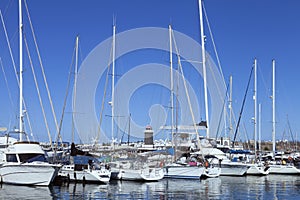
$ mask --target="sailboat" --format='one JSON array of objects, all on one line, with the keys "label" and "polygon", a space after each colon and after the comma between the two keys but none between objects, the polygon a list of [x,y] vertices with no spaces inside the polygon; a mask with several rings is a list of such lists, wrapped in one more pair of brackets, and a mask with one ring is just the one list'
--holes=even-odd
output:
[{"label": "sailboat", "polygon": [[[229,168],[226,173],[222,173],[223,175],[227,175],[235,173],[235,170],[230,170],[234,167],[238,167],[240,164],[240,169],[247,167],[246,169],[246,173],[243,174],[246,175],[267,175],[269,172],[269,168],[268,166],[263,164],[257,157],[256,141],[257,135],[257,100],[256,94],[257,88],[257,76],[256,78],[257,70],[257,63],[256,59],[255,59],[253,68],[252,68],[247,87],[247,91],[249,84],[253,69],[254,69],[254,97],[253,95],[254,103],[254,141],[255,147],[254,154],[253,158],[250,159],[250,151],[244,150],[237,150],[233,149],[229,151],[231,160],[225,157],[226,158],[219,158],[222,159],[221,165],[223,169],[225,166],[229,167]],[[239,175],[243,175],[242,173]],[[224,171],[226,170],[221,169]],[[237,169],[236,172],[238,171]]]},{"label": "sailboat", "polygon": [[[209,165],[207,161],[205,163],[204,154],[200,153],[201,154],[195,154],[194,156],[188,155],[183,155],[176,161],[172,163],[165,166],[166,173],[165,176],[167,178],[174,178],[193,179],[208,178],[217,177],[221,174],[221,169],[217,166]],[[200,23],[201,27],[202,56],[203,64],[203,72],[205,92],[205,102],[207,102],[206,79],[205,57],[204,40],[203,24],[202,13],[202,5],[201,0],[199,0]],[[172,73],[173,75],[172,68],[172,31],[171,26],[169,26],[170,44],[170,57],[171,79],[171,104],[172,102],[171,108],[175,107],[173,106],[173,80]],[[190,104],[189,97],[188,99],[190,110],[193,120],[194,128],[196,132],[196,139],[198,143],[198,148],[200,148],[200,152],[202,148],[201,146],[197,128],[195,125],[194,115]],[[172,143],[174,147],[176,147],[174,139],[173,124],[173,111],[172,113],[172,122],[171,126],[172,138]],[[180,60],[180,56],[177,51],[178,61],[179,66],[181,73],[185,85],[185,81],[182,69]],[[187,97],[189,92],[186,91]],[[207,135],[209,133],[207,127]],[[207,109],[205,113],[208,113]],[[207,114],[205,118],[208,118]],[[208,121],[205,122],[208,123]]]},{"label": "sailboat", "polygon": [[248,175],[265,175],[269,174],[269,166],[263,164],[260,159],[257,158],[257,147],[256,143],[257,139],[257,61],[255,58],[254,63],[254,98],[253,96],[254,102],[254,155],[255,163],[245,163],[250,166],[246,173]]},{"label": "sailboat", "polygon": [[[110,181],[111,173],[109,166],[99,162],[94,156],[86,152],[80,150],[75,147],[74,138],[74,130],[72,134],[71,155],[71,160],[70,158],[71,163],[63,165],[59,172],[59,176],[68,180],[68,181],[96,183],[107,183]],[[76,53],[75,70],[74,93],[76,90],[78,62],[78,48],[79,38],[77,35],[76,40]],[[73,107],[74,111],[76,109]],[[76,93],[73,95],[76,96]]]},{"label": "sailboat", "polygon": [[[203,139],[204,143],[207,141],[207,145],[201,145],[200,151],[193,153],[199,156],[201,156],[205,158],[207,162],[204,163],[206,169],[204,172],[203,176],[209,177],[229,175],[232,176],[242,176],[246,174],[246,172],[250,167],[242,163],[233,162],[229,159],[227,157],[225,153],[209,144],[209,142],[205,139]],[[199,0],[200,23],[201,27],[201,33],[202,55],[203,74],[204,84],[204,96],[206,120],[205,122],[206,128],[206,138],[210,139],[210,126],[208,112],[208,96],[207,91],[206,68],[206,57],[205,44],[205,40],[202,11],[202,0]]]},{"label": "sailboat", "polygon": [[84,152],[76,148],[74,143],[72,143],[71,146],[71,151],[72,163],[70,164],[63,165],[59,172],[59,176],[70,181],[88,183],[108,183],[110,180],[111,174],[110,167],[100,162],[92,155],[86,152]]},{"label": "sailboat", "polygon": [[[300,174],[300,169],[296,168],[293,163],[285,163],[285,161],[283,160],[279,162],[275,161],[272,161],[268,162],[268,164],[270,168],[270,174]],[[275,138],[276,134],[275,117],[275,60],[273,60],[272,63],[273,72],[272,74],[273,78],[272,83],[272,88],[273,92],[272,97],[272,111],[273,109],[272,122],[273,125],[272,130],[272,134],[273,150],[274,158],[275,156],[276,147]]]},{"label": "sailboat", "polygon": [[[111,178],[114,179],[120,180],[143,181],[156,181],[160,180],[164,178],[164,171],[162,167],[153,166],[149,163],[147,158],[145,159],[139,156],[135,152],[135,157],[134,159],[127,157],[126,159],[118,160],[114,160],[109,163],[111,170]],[[115,100],[114,98],[115,94],[114,90],[115,80],[115,54],[116,48],[115,50],[116,44],[116,25],[113,25],[113,38],[112,45],[113,50],[112,55],[112,83],[111,100],[109,103],[111,107],[111,119],[112,147],[115,154],[115,145],[116,137],[114,137],[114,124],[115,116],[114,109]],[[131,119],[129,117],[129,126]]]},{"label": "sailboat", "polygon": [[31,185],[46,186],[50,185],[58,173],[61,165],[48,163],[45,156],[45,153],[42,148],[38,142],[26,141],[22,141],[22,134],[24,134],[23,127],[23,85],[23,78],[22,71],[23,73],[22,58],[22,2],[23,1],[19,0],[19,35],[20,39],[19,43],[20,51],[20,77],[19,81],[20,97],[20,120],[18,134],[19,132],[19,141],[15,142],[4,149],[4,158],[3,162],[0,167],[0,176],[1,182],[5,183],[21,185]]},{"label": "sailboat", "polygon": [[115,170],[113,171],[118,171],[118,174],[114,178],[118,180],[141,181],[158,181],[164,178],[165,174],[163,169],[162,167],[152,166],[152,164],[146,160],[149,158],[145,158],[137,156],[139,157],[133,158],[129,158],[117,160],[110,163],[111,168]]}]

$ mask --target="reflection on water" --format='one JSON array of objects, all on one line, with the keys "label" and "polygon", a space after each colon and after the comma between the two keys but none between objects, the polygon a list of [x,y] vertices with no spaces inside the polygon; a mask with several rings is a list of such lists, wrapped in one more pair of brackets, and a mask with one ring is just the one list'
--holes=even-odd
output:
[{"label": "reflection on water", "polygon": [[87,184],[83,185],[84,184],[67,184],[69,185],[57,186],[51,186],[50,188],[52,191],[52,196],[56,199],[107,199],[107,187],[108,189],[109,185]]},{"label": "reflection on water", "polygon": [[199,181],[195,180],[164,179],[157,182],[147,182],[121,181],[113,181],[106,185],[90,184],[83,185],[81,184],[73,184],[57,186],[43,187],[31,187],[7,185],[2,185],[0,189],[0,198],[11,199],[200,199],[286,199],[300,199],[300,176],[291,176],[269,175],[260,177],[258,176],[232,177],[226,176],[217,178],[213,178]]},{"label": "reflection on water", "polygon": [[276,175],[270,175],[266,177],[266,181],[264,182],[265,188],[264,188],[266,196],[267,195],[272,195],[274,199],[300,199],[300,176],[290,175],[284,175],[280,176]]},{"label": "reflection on water", "polygon": [[50,199],[52,198],[52,194],[51,193],[50,188],[46,187],[36,187],[20,186],[10,185],[4,184],[0,186],[0,199],[24,199],[28,200],[39,199]]}]

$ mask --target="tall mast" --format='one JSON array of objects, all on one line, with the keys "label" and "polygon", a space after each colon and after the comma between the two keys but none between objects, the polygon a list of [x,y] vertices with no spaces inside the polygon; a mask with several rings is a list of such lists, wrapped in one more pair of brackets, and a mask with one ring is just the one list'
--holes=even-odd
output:
[{"label": "tall mast", "polygon": [[[261,104],[260,102],[258,106],[259,117],[259,121],[258,125],[259,123],[258,130],[258,140],[259,148],[258,149],[260,153],[262,149],[261,146]],[[262,153],[258,154],[261,155],[261,154]]]},{"label": "tall mast", "polygon": [[257,61],[255,58],[254,63],[254,97],[253,95],[254,103],[254,121],[253,119],[254,123],[254,145],[255,159],[256,157],[257,147],[256,143],[257,137]]},{"label": "tall mast", "polygon": [[131,114],[130,112],[129,119],[129,123],[128,130],[128,134],[127,143],[129,147],[130,134],[130,130],[131,126],[130,128],[131,124]]},{"label": "tall mast", "polygon": [[230,88],[229,103],[229,132],[230,130],[229,135],[229,139],[233,134],[232,119],[232,74],[230,77]]},{"label": "tall mast", "polygon": [[172,28],[170,24],[169,27],[169,43],[170,59],[170,86],[171,92],[170,96],[171,100],[171,133],[172,147],[174,147],[174,133],[173,129],[174,123],[174,99],[173,92],[174,94],[173,77],[173,70],[172,53]]},{"label": "tall mast", "polygon": [[75,58],[76,56],[75,60],[75,64],[74,81],[74,92],[73,105],[72,122],[72,143],[74,143],[75,134],[74,119],[74,114],[75,114],[74,112],[76,111],[75,106],[76,105],[75,102],[76,96],[77,84],[78,68],[78,50],[79,36],[77,36],[76,39],[76,45]]},{"label": "tall mast", "polygon": [[111,93],[112,91],[111,102],[111,127],[112,141],[114,144],[114,92],[115,76],[115,35],[116,27],[117,26],[113,25],[113,50],[112,54],[113,58],[112,63],[112,89]]},{"label": "tall mast", "polygon": [[272,109],[273,113],[272,120],[272,138],[273,148],[273,152],[274,154],[276,149],[275,142],[276,127],[275,125],[276,121],[275,120],[275,60],[272,60],[273,73],[271,74],[273,74],[272,93],[273,93],[272,96]]},{"label": "tall mast", "polygon": [[22,34],[23,30],[22,13],[22,0],[19,0],[19,60],[20,64],[19,81],[19,91],[20,95],[19,100],[19,137],[20,141],[22,141],[23,127],[23,39]]},{"label": "tall mast", "polygon": [[226,114],[227,112],[227,108],[225,107],[227,107],[225,103],[224,102],[223,108],[223,112],[224,124],[224,128],[225,132],[224,130],[225,134],[224,132],[226,139],[227,137],[227,121],[226,123],[227,118]]},{"label": "tall mast", "polygon": [[204,89],[205,107],[205,114],[207,127],[206,132],[206,137],[208,138],[210,137],[209,132],[209,124],[208,109],[208,105],[207,88],[206,71],[206,65],[205,48],[205,43],[204,45],[205,39],[203,21],[202,4],[202,0],[199,0],[199,8],[200,20],[201,36],[202,54],[202,59],[203,73],[204,85]]}]

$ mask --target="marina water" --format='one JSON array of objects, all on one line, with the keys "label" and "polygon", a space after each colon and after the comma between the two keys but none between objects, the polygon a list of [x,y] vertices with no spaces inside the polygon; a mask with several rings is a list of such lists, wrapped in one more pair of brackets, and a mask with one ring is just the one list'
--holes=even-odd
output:
[{"label": "marina water", "polygon": [[212,178],[200,181],[196,180],[164,179],[157,182],[114,181],[112,181],[108,184],[89,184],[73,183],[57,185],[52,185],[48,187],[33,187],[21,186],[2,184],[0,188],[0,199],[87,199],[290,199],[300,199],[300,176],[290,175],[269,175],[265,176],[249,176],[237,177],[223,176],[216,178]]}]

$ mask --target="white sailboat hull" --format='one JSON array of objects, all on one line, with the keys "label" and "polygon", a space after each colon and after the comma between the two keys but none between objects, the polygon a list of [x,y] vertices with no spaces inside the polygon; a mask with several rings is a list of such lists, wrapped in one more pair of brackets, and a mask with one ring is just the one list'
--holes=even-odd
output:
[{"label": "white sailboat hull", "polygon": [[49,186],[56,176],[57,176],[60,166],[42,162],[35,162],[31,163],[25,163],[21,164],[17,163],[5,163],[1,166],[0,171],[0,173],[1,179],[3,183],[21,185],[28,185],[45,186]]},{"label": "white sailboat hull", "polygon": [[269,172],[269,167],[267,167],[263,165],[251,164],[247,164],[251,167],[247,170],[246,174],[249,175],[255,175],[260,176],[261,174],[261,176],[269,174],[270,170]]},{"label": "white sailboat hull", "polygon": [[143,169],[141,173],[141,176],[144,180],[149,181],[156,181],[160,180],[164,178],[164,172],[163,168],[145,168],[147,169]]},{"label": "white sailboat hull", "polygon": [[209,167],[211,168],[206,168],[201,176],[201,178],[205,179],[206,178],[215,178],[220,176],[221,172],[221,168],[217,167]]},{"label": "white sailboat hull", "polygon": [[171,178],[188,179],[200,179],[200,178],[204,171],[204,167],[192,166],[173,165],[172,165],[169,165],[165,167],[165,177],[167,178]]},{"label": "white sailboat hull", "polygon": [[143,181],[156,181],[160,180],[164,178],[164,170],[161,168],[146,168],[144,169],[120,169],[117,178],[121,180],[126,180]]},{"label": "white sailboat hull", "polygon": [[221,167],[221,176],[242,176],[246,175],[246,173],[249,168],[249,166],[238,163],[230,162],[232,163],[227,163],[223,164],[222,162],[220,169]]},{"label": "white sailboat hull", "polygon": [[270,168],[269,171],[270,174],[299,174],[300,176],[300,169],[299,169],[292,165],[278,165],[274,164],[276,165],[269,165]]},{"label": "white sailboat hull", "polygon": [[84,169],[80,171],[74,170],[74,165],[65,165],[58,174],[63,177],[67,177],[70,181],[77,181],[82,182],[86,181],[87,182],[91,182],[108,183],[110,180],[111,174],[110,170],[104,168],[95,170],[93,169]]}]

